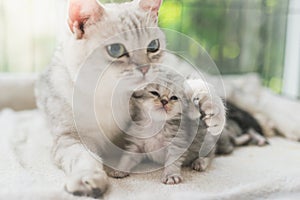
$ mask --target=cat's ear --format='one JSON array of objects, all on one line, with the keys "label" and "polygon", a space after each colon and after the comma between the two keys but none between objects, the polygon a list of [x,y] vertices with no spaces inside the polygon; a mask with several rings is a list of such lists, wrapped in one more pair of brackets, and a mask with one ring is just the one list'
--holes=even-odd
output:
[{"label": "cat's ear", "polygon": [[139,4],[139,7],[143,10],[147,12],[151,12],[157,16],[163,0],[137,0]]},{"label": "cat's ear", "polygon": [[88,25],[96,22],[101,19],[104,13],[104,9],[102,5],[97,1],[99,0],[69,0],[69,4],[68,23],[70,29],[75,35],[77,39],[81,39],[84,35],[85,29]]}]

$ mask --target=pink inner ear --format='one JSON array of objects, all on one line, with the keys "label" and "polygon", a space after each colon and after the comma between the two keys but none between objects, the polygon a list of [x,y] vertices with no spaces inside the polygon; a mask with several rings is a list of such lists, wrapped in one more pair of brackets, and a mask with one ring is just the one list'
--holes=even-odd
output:
[{"label": "pink inner ear", "polygon": [[81,6],[78,4],[77,4],[73,3],[75,4],[70,4],[69,13],[69,18],[72,20],[70,21],[75,21],[80,20],[80,16]]},{"label": "pink inner ear", "polygon": [[99,20],[102,15],[104,10],[103,9],[97,2],[97,0],[70,0],[69,7],[69,18],[68,22],[70,28],[73,33],[77,30],[73,30],[75,25],[77,24],[82,30],[83,32],[83,28],[87,20],[94,21],[94,22],[98,20]]},{"label": "pink inner ear", "polygon": [[158,12],[162,3],[162,0],[141,0],[139,6],[140,4],[140,6],[143,10],[148,11],[150,10],[155,13],[158,14]]},{"label": "pink inner ear", "polygon": [[69,22],[68,20],[69,26],[72,32],[74,32],[73,27],[74,23],[77,21],[79,24],[82,21],[81,18],[80,14],[81,8],[79,4],[77,4],[73,3],[75,4],[70,4],[69,11]]}]

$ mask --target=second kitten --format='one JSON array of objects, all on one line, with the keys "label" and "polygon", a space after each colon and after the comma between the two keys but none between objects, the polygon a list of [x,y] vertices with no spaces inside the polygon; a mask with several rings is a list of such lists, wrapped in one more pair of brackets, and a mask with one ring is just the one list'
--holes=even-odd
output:
[{"label": "second kitten", "polygon": [[[182,181],[181,170],[181,166],[191,166],[194,170],[203,171],[208,167],[214,155],[214,148],[212,142],[207,135],[207,131],[204,123],[200,119],[200,113],[194,104],[186,94],[183,88],[175,84],[178,83],[182,84],[184,80],[172,78],[172,81],[164,81],[160,83],[149,84],[144,89],[134,92],[130,100],[130,112],[132,119],[132,124],[128,129],[126,139],[128,142],[126,149],[128,152],[139,153],[140,157],[126,152],[122,157],[117,171],[112,171],[110,175],[117,178],[121,178],[129,175],[130,171],[142,162],[146,158],[150,160],[164,165],[164,169],[162,177],[162,182],[166,184],[177,184]],[[209,154],[199,158],[199,152],[201,147]],[[207,145],[203,148],[202,145]]]}]

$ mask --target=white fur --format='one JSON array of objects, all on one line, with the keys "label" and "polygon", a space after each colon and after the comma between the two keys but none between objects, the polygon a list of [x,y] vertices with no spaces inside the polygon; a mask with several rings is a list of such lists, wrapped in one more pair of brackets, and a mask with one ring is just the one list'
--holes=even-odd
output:
[{"label": "white fur", "polygon": [[[129,20],[140,18],[138,28],[153,27],[157,27],[157,21],[155,13],[147,12],[138,6],[147,0],[141,0],[122,4],[108,4],[104,5],[92,4],[101,7],[102,17],[97,21],[91,16],[93,20],[87,21],[84,27],[84,32],[80,32],[78,23],[74,32],[69,31],[68,35],[56,53],[51,64],[41,76],[37,84],[36,94],[39,107],[44,110],[51,124],[52,131],[56,139],[53,151],[54,158],[58,165],[67,173],[70,178],[66,186],[67,191],[73,193],[78,191],[82,195],[93,195],[93,189],[97,188],[103,192],[106,190],[108,182],[102,166],[101,159],[95,155],[94,157],[89,154],[81,143],[73,120],[74,114],[72,97],[78,76],[79,71],[84,64],[88,62],[94,63],[91,75],[102,74],[101,82],[95,91],[95,98],[96,118],[101,122],[101,126],[104,131],[106,136],[110,139],[118,136],[119,128],[114,121],[114,116],[112,111],[111,102],[114,100],[112,95],[117,79],[123,68],[115,64],[106,71],[105,68],[110,64],[112,60],[107,53],[105,46],[114,43],[121,43],[125,45],[130,55],[130,59],[126,57],[120,59],[132,72],[128,85],[125,85],[120,98],[125,98],[132,88],[137,87],[148,79],[143,79],[142,74],[137,71],[135,67],[136,62],[149,62],[143,56],[143,51],[152,40],[159,38],[161,42],[161,49],[165,48],[164,36],[158,28],[146,30],[141,40],[138,40],[134,31],[127,35],[127,41],[123,35],[111,37],[126,30],[123,26],[133,23]],[[98,127],[90,126],[89,118],[81,118],[85,125],[81,127],[81,133],[80,137],[90,144],[89,148],[94,154],[105,149],[102,136],[98,134]],[[89,84],[90,81],[88,77],[75,91],[81,93],[83,97],[86,93],[85,84]],[[118,114],[126,121],[126,116],[123,104],[115,109],[119,110]],[[171,57],[164,60],[165,64],[178,66],[177,61]],[[153,76],[155,70],[152,67],[146,78]],[[85,109],[84,104],[77,112],[85,113]],[[224,112],[220,112],[221,121],[225,119]],[[224,110],[222,102],[218,101],[218,106]],[[92,9],[85,6],[83,9]],[[121,21],[122,17],[126,20]],[[83,181],[87,179],[91,181]]]}]

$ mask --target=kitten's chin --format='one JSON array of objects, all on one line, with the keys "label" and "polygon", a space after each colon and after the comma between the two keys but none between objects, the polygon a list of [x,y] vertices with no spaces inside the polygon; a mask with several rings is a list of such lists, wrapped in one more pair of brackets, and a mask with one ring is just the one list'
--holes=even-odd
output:
[{"label": "kitten's chin", "polygon": [[163,109],[159,109],[161,110],[155,110],[157,111],[153,112],[151,116],[152,116],[152,120],[155,121],[166,121],[172,119],[175,115],[175,114],[167,112]]},{"label": "kitten's chin", "polygon": [[152,114],[150,115],[152,120],[155,121],[166,121],[167,119],[167,115],[166,111],[162,108],[161,108],[154,110],[150,113]]}]

